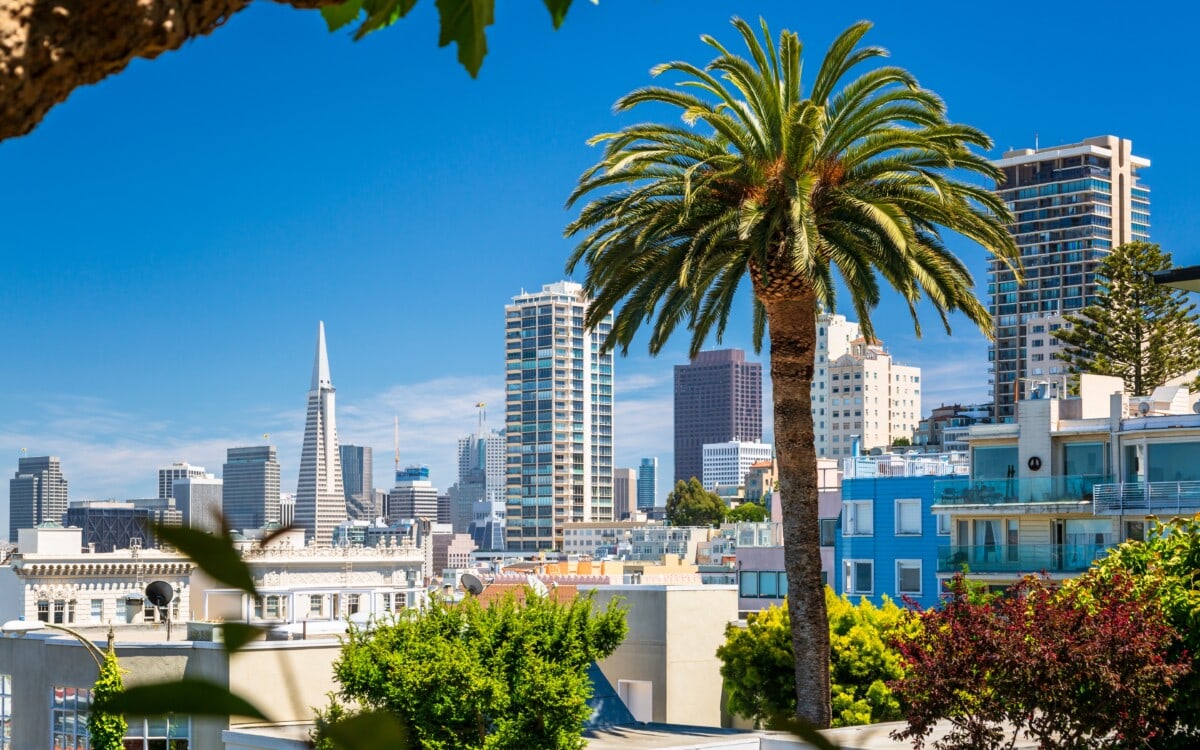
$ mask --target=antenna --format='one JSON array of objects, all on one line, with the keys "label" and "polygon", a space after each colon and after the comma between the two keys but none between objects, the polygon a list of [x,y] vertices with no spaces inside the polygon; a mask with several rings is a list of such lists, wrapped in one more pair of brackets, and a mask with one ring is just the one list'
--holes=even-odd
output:
[{"label": "antenna", "polygon": [[475,404],[475,406],[478,410],[478,423],[477,434],[483,436],[484,426],[486,419],[485,402],[480,401]]},{"label": "antenna", "polygon": [[398,416],[394,416],[394,454],[395,470],[398,474],[400,465],[399,437],[398,424]]},{"label": "antenna", "polygon": [[1035,133],[1035,151],[1038,150],[1039,146],[1039,134],[1036,130]]}]

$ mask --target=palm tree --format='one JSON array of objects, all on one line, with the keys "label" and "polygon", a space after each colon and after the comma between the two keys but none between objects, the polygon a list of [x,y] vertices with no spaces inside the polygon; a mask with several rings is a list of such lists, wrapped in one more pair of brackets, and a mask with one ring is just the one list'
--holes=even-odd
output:
[{"label": "palm tree", "polygon": [[836,275],[844,283],[868,341],[872,336],[870,313],[880,299],[881,278],[905,299],[918,330],[917,305],[925,299],[949,330],[949,312],[959,311],[989,335],[990,315],[974,296],[969,271],[943,244],[941,230],[950,229],[982,245],[1019,272],[1018,251],[1004,227],[1010,213],[989,189],[958,178],[973,175],[998,180],[1001,174],[973,149],[990,149],[991,141],[980,130],[948,121],[942,101],[902,68],[876,64],[843,85],[849,71],[887,54],[880,48],[858,46],[871,24],[861,21],[843,32],[828,51],[805,98],[801,78],[801,44],[794,32],[781,33],[777,48],[764,21],[761,42],[747,22],[734,19],[751,59],[732,54],[713,37],[701,38],[718,53],[705,69],[681,61],[659,65],[652,73],[682,73],[681,88],[643,87],[621,98],[615,107],[622,112],[645,103],[678,107],[685,125],[643,123],[592,139],[606,145],[601,161],[582,175],[567,205],[590,198],[565,233],[579,241],[566,266],[587,265],[585,288],[592,296],[589,324],[617,310],[607,346],[626,352],[642,323],[650,325],[649,351],[657,355],[681,321],[690,329],[693,357],[712,332],[721,341],[739,285],[748,276],[753,293],[753,341],[757,350],[769,329],[775,434],[779,466],[789,610],[793,631],[798,717],[818,727],[830,722],[829,637],[820,572],[816,474],[810,389],[814,370],[815,316],[819,309],[834,309]]}]

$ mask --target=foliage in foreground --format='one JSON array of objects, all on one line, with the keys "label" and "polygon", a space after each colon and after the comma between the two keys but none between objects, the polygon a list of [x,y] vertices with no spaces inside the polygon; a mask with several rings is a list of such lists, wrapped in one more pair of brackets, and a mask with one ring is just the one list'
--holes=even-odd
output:
[{"label": "foliage in foreground", "polygon": [[751,501],[746,501],[727,511],[724,521],[727,523],[760,523],[766,521],[769,515],[767,509],[764,505]]},{"label": "foliage in foreground", "polygon": [[1149,741],[1149,746],[1177,750],[1200,747],[1200,516],[1189,519],[1178,519],[1152,524],[1145,542],[1126,542],[1096,564],[1088,577],[1067,582],[1064,587],[1089,587],[1101,590],[1127,584],[1135,593],[1151,596],[1162,610],[1167,621],[1182,637],[1171,645],[1170,658],[1188,660],[1192,671],[1176,684],[1167,714],[1166,733]]},{"label": "foliage in foreground", "polygon": [[1042,579],[1027,577],[1012,587],[1005,596],[987,603],[974,600],[961,575],[951,580],[949,596],[942,607],[922,612],[920,628],[895,642],[906,664],[906,676],[891,685],[906,709],[907,728],[892,733],[896,740],[910,740],[920,749],[938,722],[949,721],[953,731],[932,745],[940,750],[982,750],[1009,748],[1023,732],[1045,750],[1139,747],[1163,731],[1174,685],[1188,672],[1189,665],[1169,651],[1179,637],[1165,621],[1152,593],[1134,590],[1131,579],[1118,572],[1102,583],[1086,574],[1078,585],[1054,591]]},{"label": "foliage in foreground", "polygon": [[718,526],[725,518],[727,509],[723,500],[717,495],[705,489],[698,479],[693,477],[687,483],[680,479],[666,500],[666,511],[667,519],[673,526]]},{"label": "foliage in foreground", "polygon": [[[121,750],[124,746],[124,737],[128,727],[125,718],[119,713],[115,714],[92,709],[88,714],[87,729],[92,750]],[[105,654],[99,670],[99,675],[93,687],[93,699],[99,702],[109,700],[123,691],[122,670],[118,663],[115,651],[110,647]]]},{"label": "foliage in foreground", "polygon": [[1096,271],[1098,292],[1096,301],[1075,315],[1066,318],[1074,327],[1057,330],[1053,335],[1066,345],[1060,357],[1077,371],[1121,377],[1132,395],[1147,395],[1165,382],[1200,367],[1200,316],[1196,312],[1196,303],[1187,301],[1185,292],[1156,284],[1151,274],[1173,268],[1171,253],[1162,251],[1157,244],[1135,242],[1119,246],[1101,261]]},{"label": "foliage in foreground", "polygon": [[[856,605],[826,588],[826,599],[830,631],[833,726],[847,726],[901,719],[900,705],[887,684],[903,675],[899,653],[888,644],[892,637],[906,631],[912,619],[910,613],[887,600],[878,608],[865,598]],[[727,641],[718,650],[730,711],[771,727],[775,716],[794,715],[796,698],[794,669],[789,617],[786,608],[773,607],[750,615],[746,629],[730,624],[726,629]]]},{"label": "foliage in foreground", "polygon": [[[350,709],[335,702],[319,715],[318,725],[351,721],[358,711],[384,711],[395,717],[414,747],[430,750],[564,750],[584,747],[582,727],[589,714],[588,665],[611,654],[628,632],[623,611],[614,604],[597,612],[591,597],[579,597],[567,603],[530,595],[522,603],[510,595],[485,607],[473,598],[454,604],[436,601],[424,612],[407,611],[369,631],[352,629],[334,668],[340,699],[351,704]],[[320,727],[315,738],[320,750],[336,747]]]}]

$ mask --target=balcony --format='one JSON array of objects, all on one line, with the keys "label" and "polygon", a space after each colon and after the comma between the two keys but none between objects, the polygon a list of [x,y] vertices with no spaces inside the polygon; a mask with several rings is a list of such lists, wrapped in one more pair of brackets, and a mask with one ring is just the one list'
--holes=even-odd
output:
[{"label": "balcony", "polygon": [[1200,482],[1194,481],[1168,482],[1102,483],[1094,487],[1094,510],[1095,514],[1176,515],[1191,515],[1200,512]]},{"label": "balcony", "polygon": [[1108,542],[1086,544],[994,545],[945,546],[938,548],[937,573],[958,573],[965,567],[973,574],[1024,574],[1045,571],[1049,573],[1081,573],[1090,568],[1093,562],[1107,553],[1116,544]]},{"label": "balcony", "polygon": [[1070,503],[1091,502],[1095,487],[1104,482],[1111,482],[1112,477],[1100,475],[1071,475],[1017,479],[984,480],[974,479],[958,479],[934,481],[935,506],[988,506],[1008,504]]}]

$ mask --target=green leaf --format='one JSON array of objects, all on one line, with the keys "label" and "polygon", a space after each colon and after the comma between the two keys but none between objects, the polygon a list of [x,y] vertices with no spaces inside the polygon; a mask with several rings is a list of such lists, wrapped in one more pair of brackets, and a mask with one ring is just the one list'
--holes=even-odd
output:
[{"label": "green leaf", "polygon": [[324,736],[331,740],[339,750],[403,750],[409,747],[405,730],[393,715],[385,711],[373,711],[353,715],[335,722],[324,729]]},{"label": "green leaf", "polygon": [[363,6],[367,13],[367,18],[355,33],[355,40],[360,39],[372,32],[389,26],[407,15],[416,4],[418,0],[365,0]]},{"label": "green leaf", "polygon": [[105,699],[98,699],[93,705],[92,710],[113,714],[128,714],[140,716],[158,716],[172,713],[195,716],[238,716],[267,721],[265,714],[243,698],[230,692],[227,687],[210,681],[186,678],[178,681],[136,686]]},{"label": "green leaf", "polygon": [[437,0],[436,4],[439,11],[441,22],[439,41],[439,46],[445,46],[453,42],[458,45],[458,59],[466,68],[472,77],[476,77],[487,52],[485,29],[494,22],[494,0]]},{"label": "green leaf", "polygon": [[572,1],[573,0],[544,0],[545,5],[551,14],[553,25],[556,30],[561,27]]},{"label": "green leaf", "polygon": [[188,556],[205,572],[216,580],[255,596],[257,592],[251,573],[232,543],[232,539],[227,535],[218,536],[191,528],[168,526],[155,526],[155,532],[160,540],[169,544]]},{"label": "green leaf", "polygon": [[327,24],[329,31],[335,31],[353,22],[359,15],[363,5],[363,0],[347,0],[340,4],[321,8],[320,12]]},{"label": "green leaf", "polygon": [[239,622],[226,622],[221,625],[225,647],[228,652],[236,652],[252,641],[257,639],[266,633],[266,628]]}]

